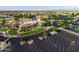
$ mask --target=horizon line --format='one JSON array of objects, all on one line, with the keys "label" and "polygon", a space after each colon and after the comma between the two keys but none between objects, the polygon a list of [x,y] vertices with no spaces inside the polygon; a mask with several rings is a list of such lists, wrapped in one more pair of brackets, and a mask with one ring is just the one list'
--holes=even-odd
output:
[{"label": "horizon line", "polygon": [[45,10],[49,11],[51,10],[51,11],[55,10],[59,10],[62,11],[60,10],[71,11],[76,11],[74,10],[78,11],[79,10],[79,6],[0,6],[0,11],[32,11],[30,10],[35,11],[47,11]]}]

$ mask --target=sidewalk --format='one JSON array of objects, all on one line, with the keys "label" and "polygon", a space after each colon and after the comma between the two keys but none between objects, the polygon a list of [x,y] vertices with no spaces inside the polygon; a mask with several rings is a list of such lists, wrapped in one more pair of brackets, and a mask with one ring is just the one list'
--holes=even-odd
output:
[{"label": "sidewalk", "polygon": [[75,35],[79,36],[79,34],[75,32],[68,30],[62,28],[58,28],[64,31],[68,32]]}]

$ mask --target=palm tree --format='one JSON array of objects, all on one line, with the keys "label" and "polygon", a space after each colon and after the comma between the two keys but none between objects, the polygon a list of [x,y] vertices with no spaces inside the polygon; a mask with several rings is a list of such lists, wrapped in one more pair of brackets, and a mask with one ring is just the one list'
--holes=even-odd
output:
[{"label": "palm tree", "polygon": [[19,18],[19,16],[14,16],[14,19],[16,23],[16,26],[18,26]]},{"label": "palm tree", "polygon": [[16,23],[17,33],[18,37],[19,35],[19,30],[20,32],[19,27],[19,16],[14,16],[14,19]]}]

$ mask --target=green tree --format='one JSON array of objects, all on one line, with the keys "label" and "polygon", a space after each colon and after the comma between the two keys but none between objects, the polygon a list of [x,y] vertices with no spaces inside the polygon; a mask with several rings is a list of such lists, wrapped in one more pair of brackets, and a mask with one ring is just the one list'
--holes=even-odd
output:
[{"label": "green tree", "polygon": [[62,28],[67,28],[68,27],[68,23],[67,20],[59,20],[59,24],[60,24]]},{"label": "green tree", "polygon": [[17,23],[19,20],[19,16],[14,16],[14,19]]},{"label": "green tree", "polygon": [[42,19],[46,22],[47,26],[50,26],[51,24],[51,20],[50,20],[46,18]]},{"label": "green tree", "polygon": [[19,35],[19,16],[15,16],[14,19],[16,23],[17,33],[18,37]]},{"label": "green tree", "polygon": [[0,17],[2,20],[2,22],[1,20],[5,33],[6,34],[7,34],[6,27],[5,22],[6,24],[6,20],[5,17]]}]

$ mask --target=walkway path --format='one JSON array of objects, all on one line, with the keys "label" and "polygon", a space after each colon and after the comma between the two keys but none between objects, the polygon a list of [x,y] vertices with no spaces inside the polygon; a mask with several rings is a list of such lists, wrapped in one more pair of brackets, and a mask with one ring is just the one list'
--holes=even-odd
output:
[{"label": "walkway path", "polygon": [[63,31],[65,31],[75,35],[79,36],[79,33],[78,33],[68,30],[61,28],[59,28]]}]

